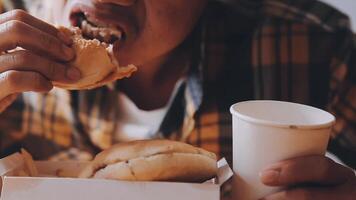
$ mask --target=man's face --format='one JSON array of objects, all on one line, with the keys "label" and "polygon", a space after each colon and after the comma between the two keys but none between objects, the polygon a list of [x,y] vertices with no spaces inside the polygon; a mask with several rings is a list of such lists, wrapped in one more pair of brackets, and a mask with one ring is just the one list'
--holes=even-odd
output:
[{"label": "man's face", "polygon": [[114,43],[115,55],[119,58],[120,64],[125,65],[129,64],[144,65],[168,54],[183,41],[192,30],[204,7],[206,0],[111,0],[68,0],[65,7],[64,23],[80,26],[83,20],[87,20],[92,25],[97,26],[112,27],[123,32],[123,37],[119,40],[114,39]]}]

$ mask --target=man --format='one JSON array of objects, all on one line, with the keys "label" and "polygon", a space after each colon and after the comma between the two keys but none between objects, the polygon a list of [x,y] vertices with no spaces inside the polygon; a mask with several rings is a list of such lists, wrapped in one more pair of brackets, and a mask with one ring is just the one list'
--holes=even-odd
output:
[{"label": "man", "polygon": [[[54,8],[61,9],[62,16],[38,15],[63,24],[81,25],[81,17],[95,25],[116,24],[123,30],[125,37],[119,44],[117,50],[118,58],[123,65],[134,63],[140,69],[133,77],[116,83],[114,89],[105,87],[89,91],[76,91],[72,92],[56,89],[47,94],[26,93],[16,96],[23,91],[48,91],[52,89],[51,81],[77,81],[81,76],[73,69],[68,69],[65,64],[75,56],[64,45],[70,46],[70,42],[60,36],[53,27],[22,12],[18,11],[2,14],[0,32],[14,43],[0,45],[3,51],[18,45],[26,49],[21,53],[11,52],[0,56],[1,75],[0,90],[5,111],[0,115],[1,139],[1,152],[4,156],[25,146],[36,158],[49,159],[85,159],[115,143],[134,139],[167,138],[184,141],[214,152],[231,160],[231,118],[228,107],[236,102],[251,99],[274,99],[304,103],[325,109],[333,113],[337,119],[329,149],[351,166],[355,168],[355,106],[356,100],[355,44],[345,15],[317,1],[300,0],[289,3],[279,0],[253,1],[209,1],[203,0],[181,1],[131,0],[69,0]],[[290,189],[271,195],[265,199],[352,199],[355,195],[355,176],[352,171],[324,157],[313,156],[292,159],[275,164],[261,173],[261,181],[268,185],[290,186]],[[38,43],[36,37],[43,38],[44,44]]]}]

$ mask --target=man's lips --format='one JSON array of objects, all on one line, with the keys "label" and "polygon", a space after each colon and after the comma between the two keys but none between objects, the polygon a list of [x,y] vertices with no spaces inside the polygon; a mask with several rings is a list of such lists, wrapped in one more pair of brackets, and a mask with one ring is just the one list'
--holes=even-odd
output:
[{"label": "man's lips", "polygon": [[118,40],[124,40],[125,36],[124,32],[121,27],[108,24],[99,23],[89,19],[83,14],[85,13],[79,13],[71,15],[71,22],[72,26],[75,26],[81,28],[83,33],[83,36],[88,38],[89,39],[98,39],[103,42],[109,43],[113,43]]},{"label": "man's lips", "polygon": [[83,19],[87,21],[92,25],[97,27],[110,28],[122,32],[122,38],[119,40],[126,40],[134,35],[136,31],[133,21],[130,17],[124,16],[112,9],[105,12],[105,10],[101,8],[97,8],[94,6],[90,6],[83,4],[78,3],[72,6],[70,17],[70,21],[72,26],[76,26],[80,27]]}]

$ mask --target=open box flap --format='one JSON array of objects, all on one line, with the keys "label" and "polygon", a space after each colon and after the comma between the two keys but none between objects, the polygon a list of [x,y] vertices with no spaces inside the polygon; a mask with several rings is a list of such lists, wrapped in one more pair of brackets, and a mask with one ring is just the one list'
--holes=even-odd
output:
[{"label": "open box flap", "polygon": [[18,152],[7,157],[0,159],[0,196],[1,194],[2,187],[3,181],[3,177],[9,173],[10,173],[19,168],[23,166],[24,162],[23,158],[22,157]]},{"label": "open box flap", "polygon": [[217,162],[218,169],[217,176],[217,182],[220,186],[221,185],[231,178],[233,176],[233,172],[226,160],[224,157]]},{"label": "open box flap", "polygon": [[10,172],[23,166],[24,162],[22,155],[20,153],[16,153],[7,157],[0,159],[0,176],[3,176]]},{"label": "open box flap", "polygon": [[79,173],[83,170],[83,168],[87,166],[90,162],[86,161],[36,161],[35,163],[37,168],[39,172],[41,177],[45,176],[52,177],[56,176],[63,177],[78,177]]}]

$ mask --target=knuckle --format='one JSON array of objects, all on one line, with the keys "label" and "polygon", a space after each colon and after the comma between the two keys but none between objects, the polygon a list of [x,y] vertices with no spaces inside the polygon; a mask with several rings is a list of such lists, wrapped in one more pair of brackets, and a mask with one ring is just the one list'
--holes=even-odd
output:
[{"label": "knuckle", "polygon": [[18,59],[23,63],[25,64],[26,63],[29,61],[34,61],[34,58],[30,52],[22,50],[18,51],[16,51],[17,55],[17,59]]},{"label": "knuckle", "polygon": [[14,65],[23,65],[27,62],[26,61],[30,59],[28,55],[23,51],[18,51],[15,53],[9,54],[8,53],[6,62],[11,64]]},{"label": "knuckle", "polygon": [[21,74],[19,72],[15,71],[9,71],[4,74],[4,81],[5,81],[8,88],[13,90],[16,89],[21,82]]},{"label": "knuckle", "polygon": [[9,64],[10,65],[15,65],[17,63],[21,63],[22,61],[17,54],[7,54],[9,55],[4,55],[4,57],[2,61]]},{"label": "knuckle", "polygon": [[282,176],[282,180],[284,180],[284,182],[292,183],[299,182],[302,177],[300,173],[300,163],[296,162],[288,162],[283,168],[284,175]]},{"label": "knuckle", "polygon": [[332,169],[331,168],[331,160],[323,158],[317,158],[316,161],[316,170],[317,168],[319,172],[319,176],[322,177],[327,177],[330,173]]},{"label": "knuckle", "polygon": [[56,75],[57,71],[57,67],[56,63],[52,62],[53,61],[48,60],[46,64],[47,74],[45,75],[49,76],[47,77],[53,79]]},{"label": "knuckle", "polygon": [[10,20],[2,25],[2,29],[5,33],[9,34],[8,38],[9,38],[8,42],[10,46],[8,47],[11,48],[16,48],[19,44],[18,45],[19,41],[23,38],[24,27],[23,29],[23,23],[19,21],[15,20]]},{"label": "knuckle", "polygon": [[15,10],[10,11],[10,15],[11,17],[9,18],[16,20],[22,21],[26,18],[28,14],[23,10],[19,9],[15,9]]},{"label": "knuckle", "polygon": [[43,84],[43,79],[40,74],[36,73],[33,73],[31,74],[31,78],[33,85],[31,86],[35,89],[41,89],[44,83]]},{"label": "knuckle", "polygon": [[10,32],[12,34],[17,34],[22,31],[23,27],[23,23],[21,21],[15,20],[11,20],[7,22],[4,25],[5,31]]},{"label": "knuckle", "polygon": [[47,49],[51,49],[53,48],[55,43],[53,39],[48,35],[44,34],[41,34],[39,39],[43,47]]}]

